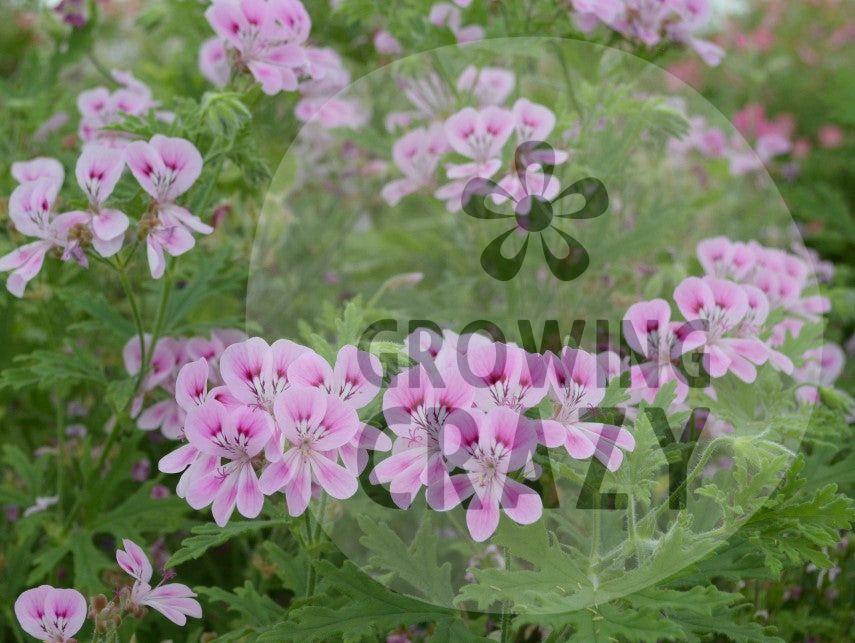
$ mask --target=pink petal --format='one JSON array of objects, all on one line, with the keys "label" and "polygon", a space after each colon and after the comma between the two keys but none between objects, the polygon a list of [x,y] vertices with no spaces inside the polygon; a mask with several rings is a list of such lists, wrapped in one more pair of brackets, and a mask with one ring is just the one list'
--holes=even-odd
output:
[{"label": "pink petal", "polygon": [[309,460],[314,477],[323,489],[331,496],[338,499],[347,499],[354,495],[358,487],[357,479],[353,473],[321,454],[315,453]]},{"label": "pink petal", "polygon": [[568,453],[575,459],[585,459],[591,457],[596,452],[596,446],[594,442],[585,432],[573,425],[566,427],[565,444]]},{"label": "pink petal", "polygon": [[322,423],[328,405],[336,399],[314,388],[302,387],[292,387],[277,395],[274,401],[274,414],[277,424],[287,439],[293,444],[297,444],[301,438],[298,426],[318,427]]},{"label": "pink petal", "polygon": [[192,408],[188,413],[185,422],[185,434],[189,442],[201,452],[220,457],[230,458],[232,453],[229,449],[223,447],[219,438],[223,434],[228,414],[225,406],[213,400],[208,400],[203,405]]},{"label": "pink petal", "polygon": [[77,591],[72,589],[53,589],[47,595],[45,601],[45,613],[44,620],[49,623],[64,622],[61,632],[64,637],[70,639],[80,630],[84,623],[87,615],[86,599]]},{"label": "pink petal", "polygon": [[624,317],[623,329],[626,340],[630,347],[647,357],[654,358],[658,357],[655,353],[655,346],[651,345],[649,338],[650,333],[656,333],[658,337],[662,336],[669,326],[671,313],[670,306],[664,299],[655,299],[650,301],[644,301],[633,304],[627,311]]},{"label": "pink petal", "polygon": [[212,509],[212,514],[217,525],[223,527],[227,524],[233,512],[236,505],[238,494],[238,482],[240,478],[240,469],[233,469],[226,474],[213,500]]},{"label": "pink petal", "polygon": [[506,479],[503,487],[501,505],[505,512],[511,519],[519,524],[527,525],[537,521],[542,515],[543,507],[541,498],[534,490],[512,479]]},{"label": "pink petal", "polygon": [[681,282],[676,288],[674,292],[674,299],[683,316],[688,320],[698,319],[702,309],[710,310],[714,305],[714,299],[713,294],[708,284],[701,279],[696,277],[688,277]]},{"label": "pink petal", "polygon": [[500,516],[499,507],[499,503],[495,499],[489,498],[482,502],[482,499],[475,495],[470,502],[466,515],[466,520],[468,528],[473,539],[477,542],[482,542],[491,536],[495,531],[498,525]]},{"label": "pink petal", "polygon": [[259,485],[259,481],[251,464],[248,463],[241,467],[237,487],[237,497],[236,502],[239,513],[247,518],[256,518],[260,513],[264,503],[264,497]]},{"label": "pink petal", "polygon": [[247,456],[252,457],[261,452],[273,433],[273,421],[269,414],[258,407],[251,407],[242,405],[227,410],[222,432],[225,439],[231,444],[241,444],[240,448]]},{"label": "pink petal", "polygon": [[194,478],[190,483],[187,488],[186,498],[191,507],[198,510],[203,508],[212,503],[222,487],[226,477],[219,468]]},{"label": "pink petal", "polygon": [[174,178],[164,196],[166,200],[172,201],[189,189],[200,175],[203,163],[201,155],[198,150],[190,141],[175,137],[166,137],[158,134],[153,136],[150,142],[151,146],[159,155],[164,165]]},{"label": "pink petal", "polygon": [[298,467],[291,481],[285,485],[285,490],[286,502],[289,514],[292,516],[299,516],[306,510],[311,496],[311,472],[309,464],[305,462],[305,466]]},{"label": "pink petal", "polygon": [[[124,153],[120,150],[95,144],[88,144],[84,148],[77,162],[75,173],[79,187],[86,193],[91,204],[96,207],[100,206],[112,193],[124,169]],[[104,238],[112,238],[117,235],[104,235],[98,234]]]},{"label": "pink petal", "polygon": [[120,567],[127,573],[136,579],[148,583],[152,575],[152,567],[150,561],[140,546],[128,539],[123,539],[123,544],[124,550],[120,549],[116,550],[116,560]]},{"label": "pink petal", "polygon": [[207,396],[207,384],[209,372],[208,362],[203,357],[184,365],[180,370],[176,379],[175,388],[175,398],[178,404],[186,411],[190,411],[203,404]]},{"label": "pink petal", "polygon": [[446,511],[454,508],[473,494],[474,490],[468,475],[464,474],[458,474],[451,477],[446,474],[438,481],[428,486],[426,493],[426,500],[429,506],[436,511]]},{"label": "pink petal", "polygon": [[195,447],[188,443],[180,446],[160,459],[158,463],[158,468],[161,472],[168,473],[178,473],[185,470],[196,458],[199,452]]},{"label": "pink petal", "polygon": [[[47,633],[43,624],[45,620],[45,608],[48,597],[55,589],[48,585],[43,585],[24,591],[15,601],[14,609],[18,622],[26,633],[40,640],[47,641],[50,637]],[[85,599],[84,601],[84,613],[85,611]]]},{"label": "pink petal", "polygon": [[315,449],[323,451],[333,450],[350,442],[361,426],[358,416],[355,410],[336,397],[328,396],[326,407],[322,423],[324,430],[315,440],[313,445]]},{"label": "pink petal", "polygon": [[242,342],[233,344],[225,349],[220,359],[220,372],[223,380],[231,393],[241,401],[247,404],[259,403],[257,387],[258,383],[269,379],[271,370],[270,348],[264,340],[258,337],[254,337]]},{"label": "pink petal", "polygon": [[280,490],[292,480],[299,469],[305,468],[305,462],[298,449],[290,449],[280,461],[274,462],[268,465],[263,472],[260,478],[260,488],[263,493],[267,495],[271,495]]},{"label": "pink petal", "polygon": [[38,157],[28,161],[21,161],[12,163],[10,170],[13,177],[18,183],[25,183],[37,180],[42,178],[46,178],[61,187],[64,180],[64,169],[62,165],[58,160],[47,157]]},{"label": "pink petal", "polygon": [[159,198],[159,189],[154,181],[157,177],[165,175],[166,169],[162,159],[155,148],[145,141],[133,141],[124,148],[125,159],[129,168],[139,184],[151,197]]}]

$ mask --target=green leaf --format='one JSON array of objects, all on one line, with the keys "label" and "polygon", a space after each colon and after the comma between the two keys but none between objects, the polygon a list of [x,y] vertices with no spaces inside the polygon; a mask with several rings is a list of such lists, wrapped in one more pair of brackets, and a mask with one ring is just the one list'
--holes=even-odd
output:
[{"label": "green leaf", "polygon": [[274,520],[232,521],[224,527],[220,527],[214,523],[196,526],[190,531],[194,535],[184,539],[181,547],[169,560],[166,565],[170,568],[192,559],[197,559],[209,549],[221,545],[238,536],[268,527],[272,527],[281,524],[281,521]]},{"label": "green leaf", "polygon": [[314,565],[322,577],[348,599],[339,607],[308,605],[292,610],[288,620],[278,624],[258,637],[258,641],[274,642],[285,641],[327,641],[340,637],[350,641],[358,640],[362,637],[378,637],[399,626],[427,622],[443,623],[458,618],[453,610],[430,605],[390,590],[368,577],[348,560],[340,569],[325,561],[318,561]]},{"label": "green leaf", "polygon": [[195,587],[194,591],[201,595],[206,596],[212,601],[222,602],[227,604],[229,610],[235,611],[255,626],[269,626],[287,617],[287,611],[267,596],[259,594],[250,581],[246,581],[243,587],[235,588],[234,593],[215,587]]},{"label": "green leaf", "polygon": [[426,513],[418,531],[409,546],[402,541],[395,532],[386,525],[366,516],[359,517],[358,522],[364,534],[360,539],[361,543],[375,554],[369,559],[373,566],[390,571],[406,582],[428,600],[446,605],[451,604],[453,597],[451,582],[451,566],[449,562],[439,565],[437,557],[438,538],[431,521],[430,514]]},{"label": "green leaf", "polygon": [[111,566],[111,561],[92,543],[92,536],[90,532],[76,531],[71,537],[71,549],[74,565],[74,587],[85,594],[90,596],[103,588],[103,584],[100,578],[100,574],[102,570]]}]

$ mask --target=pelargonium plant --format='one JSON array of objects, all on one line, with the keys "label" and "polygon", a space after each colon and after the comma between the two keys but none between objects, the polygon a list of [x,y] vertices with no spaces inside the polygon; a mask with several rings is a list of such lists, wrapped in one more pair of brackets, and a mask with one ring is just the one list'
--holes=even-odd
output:
[{"label": "pelargonium plant", "polygon": [[852,428],[853,289],[851,203],[852,104],[846,54],[854,32],[835,2],[727,4],[698,0],[572,0],[568,2],[221,0],[123,3],[66,1],[10,5],[0,48],[0,267],[7,288],[0,295],[0,506],[0,639],[20,641],[474,641],[847,640],[851,618]]}]

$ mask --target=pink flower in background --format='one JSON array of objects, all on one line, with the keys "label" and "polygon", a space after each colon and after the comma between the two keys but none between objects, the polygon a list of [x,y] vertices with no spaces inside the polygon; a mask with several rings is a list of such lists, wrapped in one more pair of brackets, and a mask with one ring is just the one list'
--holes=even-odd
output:
[{"label": "pink flower in background", "polygon": [[837,149],[843,145],[845,138],[844,132],[839,126],[832,124],[826,124],[821,127],[818,133],[819,145],[825,149]]},{"label": "pink flower in background", "polygon": [[711,277],[687,277],[676,287],[674,294],[674,299],[686,320],[703,322],[705,326],[705,338],[704,369],[714,378],[722,377],[730,372],[747,383],[753,382],[756,377],[756,365],[764,364],[768,357],[768,348],[755,336],[742,337],[734,336],[734,332],[748,312],[748,296],[745,290],[732,281]]},{"label": "pink flower in background", "polygon": [[796,397],[801,403],[816,404],[820,402],[819,387],[830,386],[835,382],[842,372],[846,361],[846,355],[842,348],[836,344],[829,342],[818,348],[809,349],[802,356],[803,364],[794,370],[793,377],[804,385],[799,387],[796,392]]},{"label": "pink flower in background", "polygon": [[[334,367],[330,366],[322,357],[313,351],[306,351],[290,365],[288,371],[289,379],[294,385],[317,388],[342,400],[345,404],[358,411],[370,403],[378,394],[382,377],[382,367],[379,359],[370,353],[358,350],[355,346],[347,345],[339,350]],[[350,441],[339,448],[339,455],[347,469],[359,475],[368,462],[368,450],[388,451],[393,447],[390,438],[375,427],[360,422],[358,430]]]},{"label": "pink flower in background", "polygon": [[463,109],[449,118],[445,124],[444,129],[449,145],[454,151],[471,161],[464,163],[446,163],[447,175],[451,182],[439,188],[435,193],[436,197],[445,201],[448,210],[454,212],[461,209],[464,190],[468,182],[474,178],[489,178],[495,174],[501,166],[501,150],[513,131],[513,115],[507,110],[492,105],[479,110],[469,107]]},{"label": "pink flower in background", "polygon": [[479,106],[499,105],[505,102],[515,86],[516,78],[514,73],[503,68],[489,67],[478,68],[473,65],[469,65],[461,73],[456,82],[456,87],[459,92],[471,94]]},{"label": "pink flower in background", "polygon": [[66,244],[66,253],[70,252],[82,242],[91,240],[93,248],[103,257],[110,257],[121,249],[129,222],[128,217],[118,209],[104,207],[104,203],[112,193],[124,169],[123,152],[117,149],[93,144],[86,145],[77,161],[75,175],[79,185],[89,199],[89,210],[85,212],[75,212],[87,219],[86,223],[81,223],[89,234],[68,240]]},{"label": "pink flower in background", "polygon": [[442,127],[435,125],[428,129],[418,128],[409,132],[395,142],[392,152],[393,161],[405,177],[387,183],[381,190],[381,195],[389,205],[394,206],[404,197],[434,184],[436,172],[441,156],[449,150]]},{"label": "pink flower in background", "polygon": [[28,161],[20,161],[12,163],[11,168],[11,175],[19,184],[23,184],[44,178],[56,185],[58,189],[62,186],[64,179],[64,169],[61,163],[57,159],[46,157],[38,157]]},{"label": "pink flower in background", "polygon": [[462,13],[459,7],[447,2],[439,2],[431,6],[430,12],[428,18],[429,22],[438,27],[446,27],[451,31],[458,43],[464,43],[471,42],[483,39],[485,35],[484,29],[478,25],[462,25]]},{"label": "pink flower in background", "polygon": [[[156,109],[158,105],[153,99],[150,89],[128,72],[113,70],[112,76],[122,87],[112,92],[103,87],[98,87],[82,92],[77,99],[77,104],[81,117],[79,128],[79,136],[85,142],[97,141],[102,144],[115,147],[124,147],[130,139],[125,133],[103,129],[107,126],[119,123],[125,115],[136,116],[144,116]],[[168,119],[168,114],[157,112],[157,116],[163,120]]]},{"label": "pink flower in background", "polygon": [[401,372],[393,378],[383,397],[383,411],[389,427],[396,436],[393,446],[393,454],[378,464],[372,474],[373,480],[382,483],[390,483],[390,491],[393,501],[401,508],[408,508],[422,486],[428,486],[428,503],[433,501],[431,489],[441,489],[448,481],[448,469],[441,448],[443,430],[450,414],[458,410],[466,411],[471,408],[475,392],[455,368],[430,371],[420,365]]},{"label": "pink flower in background", "polygon": [[221,88],[225,87],[228,83],[231,77],[231,69],[227,51],[225,41],[217,37],[212,37],[204,42],[199,50],[198,63],[199,69],[203,76],[216,87]]},{"label": "pink flower in background", "polygon": [[87,606],[85,598],[78,591],[71,589],[58,589],[48,585],[43,585],[25,591],[15,600],[14,611],[21,628],[28,634],[39,640],[54,643],[63,643],[72,641],[74,636],[82,627],[87,615]]},{"label": "pink flower in background", "polygon": [[200,175],[202,167],[202,157],[194,145],[185,139],[156,135],[148,142],[137,141],[129,144],[126,149],[126,159],[129,167],[140,185],[155,201],[156,211],[151,219],[146,221],[147,232],[146,241],[151,276],[157,279],[163,275],[166,265],[164,252],[176,257],[191,249],[196,244],[191,231],[209,235],[213,229],[183,207],[176,205],[175,200],[189,189]]},{"label": "pink flower in background", "polygon": [[[735,330],[735,335],[751,339],[755,339],[766,332],[765,323],[769,313],[769,304],[768,299],[761,289],[749,284],[741,286],[747,295],[748,308],[740,324]],[[764,342],[770,364],[777,370],[789,374],[793,373],[793,364],[789,357],[771,347],[771,341]]]},{"label": "pink flower in background", "polygon": [[300,76],[309,69],[309,62],[304,45],[311,31],[311,20],[300,0],[215,0],[205,12],[206,19],[228,48],[235,51],[238,64],[246,67],[252,75],[261,85],[265,94],[272,95],[284,91],[293,91],[297,89]]},{"label": "pink flower in background", "polygon": [[289,515],[296,516],[302,514],[308,506],[313,482],[334,498],[343,499],[351,497],[357,490],[356,473],[338,464],[336,460],[336,450],[351,442],[359,429],[359,420],[355,410],[336,397],[315,388],[294,387],[277,396],[274,406],[276,421],[281,431],[280,458],[267,466],[261,477],[261,488],[268,496],[281,490],[285,493]]},{"label": "pink flower in background", "polygon": [[671,321],[671,307],[664,299],[636,302],[626,312],[623,323],[623,331],[628,345],[645,358],[644,362],[630,367],[631,391],[651,404],[661,387],[671,381],[676,382],[675,403],[682,403],[688,394],[688,385],[677,367],[681,356],[701,346],[704,341],[704,332],[700,327],[692,329],[691,325]]},{"label": "pink flower in background", "polygon": [[379,54],[396,56],[403,53],[403,49],[399,42],[394,37],[391,33],[385,30],[379,30],[374,34],[373,41],[375,49]]},{"label": "pink flower in background", "polygon": [[707,275],[742,281],[748,278],[754,268],[756,261],[754,249],[747,244],[740,242],[733,242],[725,237],[715,237],[706,239],[698,243],[696,251],[699,260]]},{"label": "pink flower in background", "polygon": [[711,17],[709,0],[572,0],[577,26],[585,33],[591,32],[601,23],[630,39],[652,48],[665,40],[690,46],[709,66],[718,66],[724,54],[723,49],[714,43],[697,37],[697,33],[705,29]]},{"label": "pink flower in background", "polygon": [[584,420],[585,416],[601,402],[605,395],[605,377],[600,372],[595,356],[582,350],[565,348],[559,357],[552,354],[547,355],[550,386],[549,394],[556,406],[552,418],[541,421],[541,440],[549,448],[564,446],[571,457],[581,460],[595,455],[610,471],[618,470],[623,460],[623,450],[634,451],[635,441],[630,432],[617,426]]},{"label": "pink flower in background", "polygon": [[227,407],[213,399],[189,412],[185,421],[184,431],[189,443],[201,453],[227,460],[211,471],[190,480],[186,494],[187,502],[196,510],[212,504],[212,515],[219,526],[227,524],[235,506],[241,515],[250,519],[258,516],[263,506],[263,497],[252,461],[263,449],[273,434],[273,423],[269,415],[260,409],[246,406]]},{"label": "pink flower in background", "polygon": [[295,116],[302,122],[310,121],[326,129],[345,127],[359,130],[367,121],[370,112],[356,99],[344,95],[342,91],[350,84],[351,76],[340,55],[330,48],[308,48],[307,53],[314,77],[300,82],[299,91],[303,97],[295,106]]},{"label": "pink flower in background", "polygon": [[491,344],[492,340],[481,334],[475,333],[468,333],[461,336],[451,330],[443,329],[441,334],[429,328],[417,328],[404,340],[405,350],[410,358],[432,372],[449,368],[460,369],[469,351],[478,347]]},{"label": "pink flower in background", "polygon": [[438,510],[449,510],[471,496],[466,516],[467,526],[473,539],[478,542],[484,541],[494,533],[499,523],[500,508],[514,521],[520,524],[531,524],[542,516],[542,501],[537,492],[510,478],[509,473],[521,469],[531,458],[537,443],[536,433],[531,420],[508,408],[495,408],[487,413],[456,412],[449,419],[443,437],[443,451],[446,458],[463,469],[467,473],[451,475],[441,492],[432,493],[435,498],[433,505]]},{"label": "pink flower in background", "polygon": [[126,606],[132,609],[147,606],[159,612],[168,619],[179,626],[185,626],[188,617],[202,618],[201,604],[195,599],[196,595],[188,586],[178,583],[159,584],[153,588],[150,584],[153,571],[151,563],[142,548],[129,539],[122,539],[124,549],[116,550],[116,560],[119,566],[134,579],[133,585],[125,600]]}]

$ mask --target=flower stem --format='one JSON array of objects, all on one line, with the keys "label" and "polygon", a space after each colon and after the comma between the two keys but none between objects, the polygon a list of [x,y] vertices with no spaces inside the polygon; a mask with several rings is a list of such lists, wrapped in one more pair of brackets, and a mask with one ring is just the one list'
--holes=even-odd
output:
[{"label": "flower stem", "polygon": [[307,511],[304,515],[308,542],[307,543],[307,553],[309,558],[306,588],[306,598],[311,598],[314,594],[316,583],[316,571],[313,564],[315,548],[320,540],[322,529],[322,525],[326,509],[327,497],[324,493],[321,498],[320,505],[313,530],[311,526],[311,520]]}]

